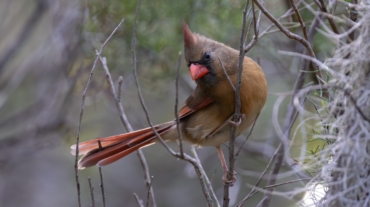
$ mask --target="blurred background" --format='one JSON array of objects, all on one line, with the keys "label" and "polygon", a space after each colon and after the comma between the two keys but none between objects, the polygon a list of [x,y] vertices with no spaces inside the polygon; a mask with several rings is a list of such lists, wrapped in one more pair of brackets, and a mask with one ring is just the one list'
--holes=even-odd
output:
[{"label": "blurred background", "polygon": [[[145,115],[140,105],[132,71],[131,40],[137,1],[103,0],[0,0],[0,207],[77,206],[77,194],[74,170],[74,157],[70,153],[70,146],[75,144],[82,96],[95,58],[95,53],[117,25],[124,18],[124,22],[106,46],[102,54],[106,58],[116,87],[119,76],[123,77],[122,101],[127,117],[134,129],[148,127]],[[143,0],[139,14],[137,41],[138,74],[143,93],[153,123],[157,124],[174,119],[176,62],[179,51],[183,51],[182,20],[186,22],[191,30],[235,48],[239,47],[239,38],[245,1],[235,0],[148,1]],[[158,206],[205,206],[206,202],[197,177],[191,165],[170,155],[161,144],[157,144],[143,149],[153,180],[154,195]],[[236,161],[237,182],[231,189],[231,206],[235,204],[248,194],[267,164],[280,141],[272,125],[272,112],[277,96],[269,95],[252,135]],[[291,91],[293,87],[300,63],[289,57],[279,54],[278,50],[301,52],[302,48],[282,34],[275,32],[262,37],[247,55],[260,64],[265,73],[269,92],[276,93]],[[98,62],[87,94],[81,128],[80,142],[99,137],[108,136],[126,132],[122,124],[100,63]],[[133,192],[145,201],[147,193],[143,172],[138,156],[134,153],[102,169],[106,194],[107,206],[137,206]],[[206,147],[197,151],[220,202],[223,194],[222,169],[215,147]],[[80,172],[82,206],[90,206],[91,201],[87,177],[92,177],[97,207],[102,205],[98,167],[91,167]],[[180,105],[195,87],[182,57],[179,97]],[[313,46],[319,60],[330,55],[333,45],[318,33]],[[290,6],[283,0],[274,0],[265,2],[265,6],[276,18],[285,13]],[[296,206],[295,202],[303,196],[290,199],[274,196],[270,206]],[[281,105],[278,118],[282,125],[289,99]],[[245,206],[256,206],[262,198],[262,194],[256,194]],[[298,183],[280,186],[276,191],[288,191],[302,185]],[[301,10],[303,19],[312,20],[314,16],[309,10]],[[262,15],[260,32],[272,23]],[[293,175],[279,178],[278,183],[297,178]],[[292,156],[298,156],[301,149],[292,147]],[[301,34],[301,27],[293,27],[290,31]],[[307,150],[314,147],[315,141],[309,143]],[[171,147],[178,151],[177,144],[172,142]],[[190,148],[188,144],[184,146],[188,154]],[[243,138],[237,140],[239,147]],[[284,166],[282,172],[290,169]],[[265,181],[259,186],[265,186]]]}]

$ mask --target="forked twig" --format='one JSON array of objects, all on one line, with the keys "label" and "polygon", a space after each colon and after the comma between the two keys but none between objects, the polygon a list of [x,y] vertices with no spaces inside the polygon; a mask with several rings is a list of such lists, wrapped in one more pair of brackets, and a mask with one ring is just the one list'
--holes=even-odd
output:
[{"label": "forked twig", "polygon": [[192,145],[191,152],[193,153],[194,157],[197,161],[197,162],[199,165],[201,171],[204,176],[205,180],[207,184],[212,197],[215,202],[217,207],[219,207],[221,206],[219,202],[218,201],[217,197],[214,192],[212,185],[212,179],[211,177],[211,182],[208,178],[201,164],[201,162],[196,151],[195,147],[193,146]]},{"label": "forked twig", "polygon": [[[233,121],[237,122],[240,117],[241,102],[240,97],[241,84],[242,80],[243,64],[245,53],[243,42],[244,35],[246,23],[246,17],[249,0],[247,0],[243,11],[243,20],[240,37],[239,42],[239,55],[237,73],[237,78],[235,94],[235,109]],[[233,176],[235,164],[234,153],[236,134],[236,126],[232,126],[231,129],[230,133],[229,150],[229,167],[227,175],[227,181],[231,181]],[[230,199],[229,198],[229,185],[224,185],[223,206],[224,207],[228,207]]]},{"label": "forked twig", "polygon": [[133,193],[133,195],[136,201],[139,206],[140,207],[144,207],[143,201],[140,199],[136,193]]},{"label": "forked twig", "polygon": [[91,178],[92,177],[88,177],[89,187],[91,196],[92,202],[91,206],[94,207],[95,207],[94,192],[93,194],[94,186],[92,185]]},{"label": "forked twig", "polygon": [[135,79],[136,87],[137,85],[139,99],[146,116],[148,124],[149,124],[157,138],[162,144],[172,155],[176,157],[187,161],[191,163],[194,167],[199,179],[201,183],[202,189],[207,201],[208,207],[213,206],[212,198],[209,194],[206,183],[205,183],[203,175],[200,170],[200,168],[196,160],[188,155],[184,153],[184,157],[182,157],[180,153],[175,152],[166,144],[162,138],[155,129],[152,123],[151,122],[147,108],[143,99],[137,74],[137,65],[135,48],[136,42],[136,34],[137,22],[138,12],[140,8],[141,0],[139,0],[138,5],[136,10],[135,21],[133,31],[131,48],[133,63],[133,71]]},{"label": "forked twig", "polygon": [[183,141],[180,126],[180,121],[178,111],[178,88],[179,76],[179,72],[181,65],[181,52],[179,52],[178,57],[177,67],[176,72],[176,90],[175,107],[175,111],[176,125],[178,133],[179,138],[179,142],[180,154],[182,158],[184,158],[183,145]]},{"label": "forked twig", "polygon": [[152,175],[151,178],[150,183],[147,189],[148,193],[147,191],[147,198],[146,207],[149,207],[150,199],[151,191],[152,187],[152,183],[154,178]]},{"label": "forked twig", "polygon": [[225,74],[225,75],[227,78],[230,84],[233,89],[234,93],[235,92],[235,88],[233,84],[230,79],[229,75],[227,73],[226,69],[225,69],[223,64],[220,58],[218,56],[218,59]]},{"label": "forked twig", "polygon": [[[119,112],[121,121],[128,132],[132,132],[133,130],[128,120],[123,108],[120,97],[121,91],[122,81],[122,77],[119,78],[119,86],[118,90],[119,92],[117,95],[116,93],[114,85],[109,69],[107,65],[107,62],[105,57],[101,57],[100,60],[104,69],[111,93],[115,101],[116,106]],[[137,154],[142,165],[144,172],[146,184],[147,188],[150,184],[150,175],[149,168],[147,164],[146,159],[141,149],[137,149]],[[150,199],[152,206],[156,206],[156,205],[153,188],[151,187],[150,191],[151,195]]]},{"label": "forked twig", "polygon": [[75,174],[77,187],[78,199],[79,207],[81,207],[80,190],[80,185],[78,175],[78,166],[79,146],[79,140],[81,128],[82,119],[84,110],[84,105],[87,93],[88,88],[89,88],[94,70],[96,66],[96,64],[104,48],[107,43],[111,38],[116,31],[121,25],[124,21],[124,19],[121,20],[121,21],[111,34],[106,40],[101,47],[99,52],[95,60],[92,68],[90,74],[88,81],[83,94],[82,101],[81,105],[80,112],[78,127],[77,135],[76,140],[76,147],[75,164],[74,166],[75,170]]},{"label": "forked twig", "polygon": [[255,125],[259,116],[259,114],[258,114],[254,122],[253,123],[253,124],[247,137],[243,143],[240,147],[236,154],[235,155],[235,159],[237,158],[241,150],[251,135],[253,131]]}]

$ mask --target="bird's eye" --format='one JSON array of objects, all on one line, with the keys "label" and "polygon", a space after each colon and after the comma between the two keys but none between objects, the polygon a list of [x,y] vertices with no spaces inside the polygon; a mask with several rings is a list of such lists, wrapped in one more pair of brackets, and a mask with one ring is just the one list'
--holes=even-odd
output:
[{"label": "bird's eye", "polygon": [[205,57],[206,60],[209,60],[211,57],[209,53],[207,52],[204,57]]}]

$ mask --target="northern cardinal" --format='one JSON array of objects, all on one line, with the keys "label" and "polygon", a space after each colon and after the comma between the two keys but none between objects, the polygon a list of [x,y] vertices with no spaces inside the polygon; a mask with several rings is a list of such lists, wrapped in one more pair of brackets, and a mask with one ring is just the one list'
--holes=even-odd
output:
[{"label": "northern cardinal", "polygon": [[[263,70],[258,64],[248,57],[244,57],[241,89],[240,93],[241,103],[241,114],[243,114],[243,121],[235,122],[231,120],[233,116],[235,107],[234,98],[235,93],[223,70],[218,58],[220,59],[232,83],[235,87],[237,76],[237,70],[239,51],[213,40],[191,32],[187,25],[183,22],[183,28],[185,52],[185,59],[191,75],[197,86],[194,91],[188,98],[183,105],[179,113],[180,125],[183,139],[195,145],[202,146],[215,146],[219,154],[224,172],[223,179],[226,182],[231,182],[226,180],[227,168],[226,163],[220,147],[221,144],[229,141],[231,125],[237,125],[236,135],[240,134],[250,126],[259,114],[265,104],[267,93],[267,85]],[[79,144],[79,154],[84,155],[79,161],[78,166],[80,170],[94,165],[103,166],[110,164],[122,158],[138,149],[157,142],[156,137],[150,127],[132,132],[104,138],[99,138]],[[174,141],[178,140],[178,133],[175,119],[169,122],[154,126],[157,131],[165,141]],[[76,154],[76,146],[72,145],[72,154]],[[102,142],[100,150],[98,141]]]}]

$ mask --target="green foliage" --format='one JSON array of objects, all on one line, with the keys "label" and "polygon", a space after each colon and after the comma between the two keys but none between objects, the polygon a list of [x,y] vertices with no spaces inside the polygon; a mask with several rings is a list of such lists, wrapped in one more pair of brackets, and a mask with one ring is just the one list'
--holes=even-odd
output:
[{"label": "green foliage", "polygon": [[[199,33],[230,45],[234,47],[238,46],[238,39],[242,22],[242,12],[244,1],[239,0],[235,1],[217,0],[195,1],[142,1],[141,8],[139,14],[137,32],[137,53],[140,73],[146,72],[150,77],[156,79],[174,75],[175,71],[174,63],[176,62],[179,51],[183,51],[182,21],[184,20],[194,32]],[[125,18],[125,21],[114,37],[110,40],[109,46],[105,48],[103,56],[107,56],[110,70],[130,70],[132,62],[131,57],[131,39],[137,1],[101,0],[92,0],[87,3],[85,8],[88,13],[84,30],[88,34],[94,37],[99,36],[99,42],[95,42],[93,48],[98,48],[122,18]],[[87,51],[93,56],[91,48]],[[101,32],[105,33],[101,35],[96,35]]]}]

